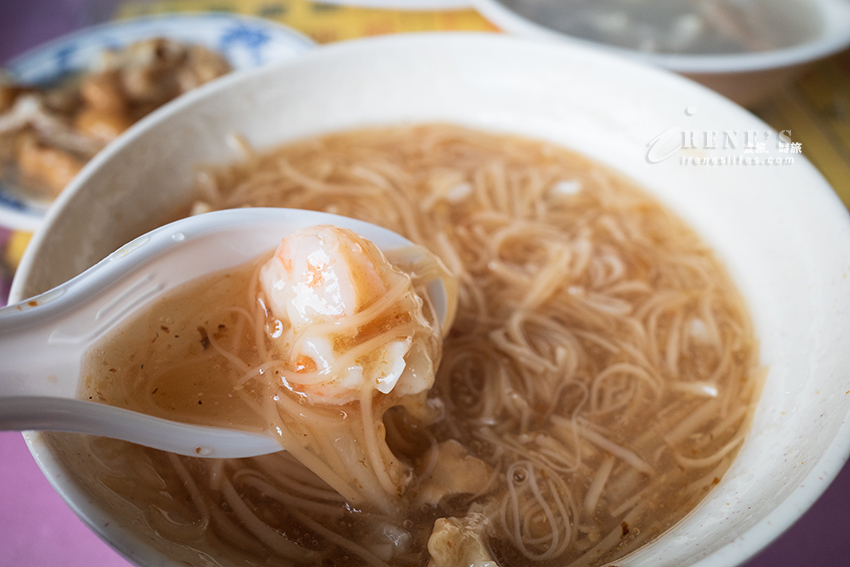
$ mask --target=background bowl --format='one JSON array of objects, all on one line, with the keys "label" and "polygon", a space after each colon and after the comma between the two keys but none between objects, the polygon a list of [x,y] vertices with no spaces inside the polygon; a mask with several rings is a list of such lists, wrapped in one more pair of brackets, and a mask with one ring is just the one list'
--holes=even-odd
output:
[{"label": "background bowl", "polygon": [[[777,153],[779,141],[766,125],[723,98],[683,78],[587,48],[525,41],[503,35],[427,34],[363,40],[322,47],[293,60],[204,86],[149,116],[91,161],[55,204],[24,257],[12,289],[13,302],[45,290],[78,273],[130,239],[168,220],[189,201],[196,165],[237,161],[240,153],[227,140],[236,131],[258,149],[326,132],[365,126],[440,121],[546,139],[577,150],[632,177],[691,224],[724,261],[749,306],[759,341],[761,361],[770,368],[750,433],[731,469],[697,509],[665,534],[616,564],[622,567],[732,567],[754,554],[796,520],[814,501],[844,464],[850,447],[850,351],[844,347],[850,331],[850,227],[845,209],[820,175],[802,156]],[[94,456],[77,449],[70,435],[28,433],[27,442],[45,474],[74,510],[102,537],[139,565],[178,565],[185,551],[160,541],[125,502],[105,495],[90,472]],[[738,140],[724,149],[709,147],[710,132],[724,132]],[[758,155],[745,141],[767,140]],[[682,148],[682,136],[694,141],[694,149]]]},{"label": "background bowl", "polygon": [[[24,84],[49,84],[75,72],[89,69],[105,51],[123,48],[141,40],[162,37],[181,42],[203,46],[222,54],[236,71],[250,69],[296,56],[315,45],[310,39],[291,29],[267,20],[239,15],[219,13],[200,14],[170,14],[132,19],[94,26],[68,35],[31,50],[11,60],[4,67],[15,81]],[[34,230],[39,226],[51,202],[41,198],[29,198],[4,186],[0,179],[0,225],[15,229]]]},{"label": "background bowl", "polygon": [[[773,93],[816,61],[850,46],[850,3],[843,0],[801,0],[810,10],[819,30],[810,40],[787,48],[756,52],[722,55],[648,53],[634,49],[627,49],[590,41],[562,33],[532,20],[509,8],[503,0],[470,0],[474,7],[493,23],[505,31],[522,36],[597,46],[612,52],[671,70],[689,77],[743,105],[750,105]],[[569,11],[569,2],[560,2],[564,10]]]}]

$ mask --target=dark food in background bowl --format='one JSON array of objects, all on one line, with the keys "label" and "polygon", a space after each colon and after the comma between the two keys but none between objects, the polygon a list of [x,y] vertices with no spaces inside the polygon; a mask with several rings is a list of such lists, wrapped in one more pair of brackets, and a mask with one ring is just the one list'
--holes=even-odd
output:
[{"label": "dark food in background bowl", "polygon": [[133,44],[121,50],[104,53],[96,68],[89,72],[66,77],[57,84],[42,86],[20,85],[0,75],[0,178],[23,191],[34,192],[48,199],[56,196],[91,158],[105,145],[151,111],[191,89],[229,72],[232,68],[224,57],[202,46],[184,44],[163,38],[154,38]]},{"label": "dark food in background bowl", "polygon": [[791,47],[815,39],[822,25],[820,19],[805,0],[655,0],[638,2],[618,0],[498,0],[506,7],[536,23],[578,38],[627,49],[633,49],[650,53],[711,55],[753,52]]}]

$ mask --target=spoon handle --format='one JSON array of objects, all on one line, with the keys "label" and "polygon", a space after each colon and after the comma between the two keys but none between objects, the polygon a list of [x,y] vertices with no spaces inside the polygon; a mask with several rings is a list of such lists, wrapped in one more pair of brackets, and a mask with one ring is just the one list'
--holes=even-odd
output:
[{"label": "spoon handle", "polygon": [[246,458],[281,451],[282,447],[274,438],[258,433],[236,431],[179,423],[112,406],[80,400],[43,397],[0,398],[0,430],[13,431],[40,430],[69,432],[105,436],[187,456],[211,458]]},{"label": "spoon handle", "polygon": [[84,338],[73,328],[62,324],[63,314],[68,315],[67,303],[61,299],[65,292],[60,287],[49,293],[20,304],[13,305],[0,309],[0,379],[0,399],[25,396],[50,396],[66,398],[73,397],[78,387],[81,356],[85,345],[79,344]]},{"label": "spoon handle", "polygon": [[149,299],[158,293],[161,285],[151,273],[129,276],[136,279],[117,287],[113,285],[124,273],[120,253],[115,253],[81,275],[45,293],[19,303],[0,309],[0,398],[30,396],[47,396],[63,398],[74,398],[79,388],[80,372],[86,350],[124,318],[136,305]]}]

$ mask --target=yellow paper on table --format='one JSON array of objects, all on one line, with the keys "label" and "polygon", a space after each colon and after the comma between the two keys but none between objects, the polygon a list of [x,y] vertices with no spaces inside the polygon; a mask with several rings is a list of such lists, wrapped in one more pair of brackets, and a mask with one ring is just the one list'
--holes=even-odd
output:
[{"label": "yellow paper on table", "polygon": [[448,31],[499,31],[473,9],[426,11],[361,8],[352,6],[314,2],[307,0],[166,0],[157,2],[131,1],[123,5],[116,15],[121,18],[180,11],[223,11],[268,18],[298,30],[319,43],[323,43],[363,37],[405,32]]},{"label": "yellow paper on table", "polygon": [[13,272],[17,269],[21,258],[31,238],[31,233],[23,231],[13,231],[6,244],[2,260],[5,265]]}]

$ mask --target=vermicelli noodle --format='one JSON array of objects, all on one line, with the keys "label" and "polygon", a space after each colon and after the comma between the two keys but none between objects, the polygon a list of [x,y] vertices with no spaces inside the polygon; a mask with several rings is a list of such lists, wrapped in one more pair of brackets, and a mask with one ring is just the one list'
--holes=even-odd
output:
[{"label": "vermicelli noodle", "polygon": [[[93,380],[99,401],[127,405],[143,402],[184,420],[261,429],[274,422],[287,452],[250,459],[220,461],[180,457],[104,439],[90,443],[105,469],[102,483],[141,510],[160,537],[203,552],[206,565],[372,565],[450,567],[492,561],[501,566],[554,565],[577,567],[611,562],[659,535],[689,512],[724,475],[743,441],[759,384],[756,345],[748,315],[722,264],[683,222],[616,172],[552,144],[443,125],[423,125],[332,134],[246,157],[242,164],[199,172],[196,210],[252,206],[281,206],[325,211],[375,223],[400,233],[434,253],[457,280],[458,306],[432,389],[406,397],[369,393],[336,406],[306,401],[295,390],[322,384],[318,373],[295,374],[276,359],[272,338],[287,330],[269,323],[253,266],[170,300],[143,323],[162,343],[132,352],[143,340],[123,335],[127,348],[109,347],[96,354],[95,366],[130,376],[123,384]],[[396,334],[376,332],[336,362],[339,371]],[[347,333],[397,300],[401,291],[391,288],[371,312],[360,311]],[[262,382],[272,378],[293,384],[294,391],[266,400]],[[440,268],[422,263],[405,267],[419,278],[431,278]],[[176,375],[196,371],[199,378],[181,390]],[[387,258],[404,269],[404,257]]]}]

